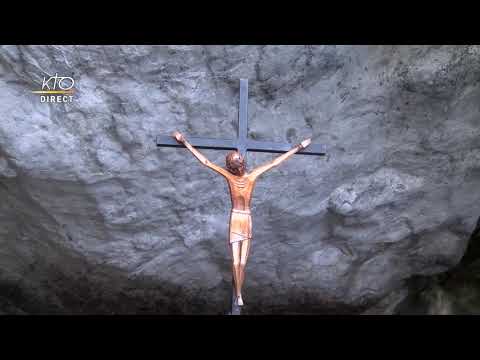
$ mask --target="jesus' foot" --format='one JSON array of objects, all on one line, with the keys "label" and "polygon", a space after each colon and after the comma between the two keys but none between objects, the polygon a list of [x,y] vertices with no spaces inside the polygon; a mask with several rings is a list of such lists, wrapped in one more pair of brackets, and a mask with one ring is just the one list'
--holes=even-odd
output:
[{"label": "jesus' foot", "polygon": [[237,299],[237,304],[238,306],[242,306],[244,305],[243,300],[241,296],[238,296]]}]

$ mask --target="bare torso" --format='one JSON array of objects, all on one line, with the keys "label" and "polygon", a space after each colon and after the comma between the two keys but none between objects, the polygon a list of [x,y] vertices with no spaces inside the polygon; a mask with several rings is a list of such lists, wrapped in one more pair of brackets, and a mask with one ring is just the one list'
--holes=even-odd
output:
[{"label": "bare torso", "polygon": [[241,210],[250,210],[251,202],[253,191],[255,184],[255,179],[254,179],[246,174],[242,176],[237,176],[233,175],[228,176],[227,180],[229,188],[232,206],[232,209]]}]

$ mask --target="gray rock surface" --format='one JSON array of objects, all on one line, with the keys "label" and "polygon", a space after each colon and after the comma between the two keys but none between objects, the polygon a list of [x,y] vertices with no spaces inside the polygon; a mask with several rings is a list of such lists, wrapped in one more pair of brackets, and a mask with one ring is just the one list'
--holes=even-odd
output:
[{"label": "gray rock surface", "polygon": [[396,314],[404,314],[459,315],[480,314],[480,283],[479,279],[480,269],[480,218],[476,227],[469,241],[468,247],[460,262],[454,267],[443,273],[426,276],[414,276],[407,281],[408,285],[404,291],[407,291],[406,295],[395,304],[391,303],[389,308],[384,310],[391,311]]},{"label": "gray rock surface", "polygon": [[[249,78],[249,134],[250,138],[297,143],[307,137],[328,146],[329,157],[297,156],[260,178],[253,197],[254,238],[244,291],[245,313],[389,313],[406,295],[406,281],[413,276],[429,276],[449,270],[460,261],[480,214],[480,46],[0,46],[0,312],[9,313],[225,313],[228,309],[231,279],[227,241],[229,199],[225,180],[201,166],[185,149],[155,148],[155,134],[168,134],[177,129],[188,135],[230,138],[236,135],[238,78]],[[42,103],[32,90],[39,90],[44,76],[57,74],[75,78],[75,91],[73,103]],[[248,154],[250,168],[272,159],[274,154]],[[209,159],[223,166],[226,152],[205,151]]]}]

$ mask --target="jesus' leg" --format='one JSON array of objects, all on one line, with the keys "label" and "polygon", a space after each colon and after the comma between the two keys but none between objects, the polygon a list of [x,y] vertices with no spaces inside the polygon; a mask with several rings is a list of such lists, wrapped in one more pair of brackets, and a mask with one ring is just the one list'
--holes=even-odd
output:
[{"label": "jesus' leg", "polygon": [[240,301],[243,306],[243,300],[241,296],[241,292],[243,285],[245,277],[245,269],[250,249],[250,245],[251,241],[250,239],[247,239],[241,242],[240,252],[240,256],[239,277],[239,282],[240,296],[239,303]]},{"label": "jesus' leg", "polygon": [[232,270],[234,282],[235,290],[235,294],[237,298],[241,297],[240,278],[240,270],[241,248],[241,242],[232,242],[231,244],[232,256]]}]

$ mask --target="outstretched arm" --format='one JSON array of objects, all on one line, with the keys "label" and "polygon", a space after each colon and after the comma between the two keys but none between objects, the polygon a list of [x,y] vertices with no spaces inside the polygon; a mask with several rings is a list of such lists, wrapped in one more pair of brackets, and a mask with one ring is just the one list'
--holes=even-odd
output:
[{"label": "outstretched arm", "polygon": [[277,166],[284,161],[299,151],[307,147],[311,142],[310,138],[303,141],[299,144],[295,146],[287,152],[279,156],[272,161],[266,164],[260,166],[254,169],[250,174],[255,178],[259,176],[265,172]]},{"label": "outstretched arm", "polygon": [[224,176],[228,178],[228,171],[217,165],[211,162],[201,153],[189,143],[181,133],[176,131],[177,132],[174,132],[173,136],[177,141],[178,142],[182,144],[204,165]]}]

